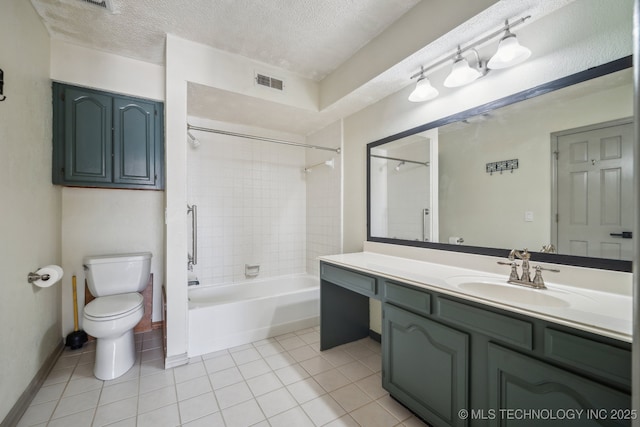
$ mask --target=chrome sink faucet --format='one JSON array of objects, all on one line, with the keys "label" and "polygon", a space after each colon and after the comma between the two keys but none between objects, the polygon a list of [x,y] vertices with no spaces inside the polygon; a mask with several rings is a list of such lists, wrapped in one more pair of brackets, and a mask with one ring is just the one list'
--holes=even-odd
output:
[{"label": "chrome sink faucet", "polygon": [[[509,262],[498,261],[498,264],[511,266],[511,270],[508,283],[526,286],[538,289],[546,289],[542,275],[542,271],[558,272],[561,270],[556,269],[544,268],[538,265],[534,267],[535,271],[533,279],[531,279],[530,266],[530,259],[531,255],[526,248],[521,251],[515,249],[511,250],[508,257]],[[521,265],[522,273],[521,275],[518,274],[516,258],[520,259],[522,261]]]}]

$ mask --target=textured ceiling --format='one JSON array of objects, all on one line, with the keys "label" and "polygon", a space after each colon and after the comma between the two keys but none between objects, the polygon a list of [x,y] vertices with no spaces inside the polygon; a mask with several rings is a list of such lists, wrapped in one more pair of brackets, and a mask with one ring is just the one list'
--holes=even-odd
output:
[{"label": "textured ceiling", "polygon": [[188,115],[222,121],[248,125],[305,135],[321,129],[342,117],[345,117],[400,90],[413,83],[407,78],[425,65],[451,55],[457,44],[481,38],[487,34],[495,31],[506,19],[531,15],[531,17],[520,29],[576,0],[501,0],[491,7],[398,63],[361,86],[329,107],[319,112],[311,112],[218,89],[190,84],[188,91]]},{"label": "textured ceiling", "polygon": [[[164,64],[165,37],[167,33],[281,68],[319,82],[419,2],[429,0],[191,0],[186,2],[171,0],[110,0],[114,8],[114,14],[79,0],[30,0],[53,38],[91,48],[158,64]],[[320,129],[338,119],[349,115],[411,84],[409,79],[422,65],[451,54],[456,45],[494,31],[504,20],[531,14],[530,23],[575,0],[500,0],[483,12],[369,80],[328,107],[318,112],[304,110],[219,89],[190,84],[188,112],[192,116],[306,135]],[[451,0],[452,7],[464,7],[465,0]],[[438,16],[425,16],[425,25]]]},{"label": "textured ceiling", "polygon": [[115,14],[80,0],[30,0],[53,38],[157,64],[164,64],[165,33],[170,33],[186,39],[263,62],[293,72],[310,79],[320,80],[336,68],[416,4],[419,0],[199,0],[182,1],[162,0],[111,0]]}]

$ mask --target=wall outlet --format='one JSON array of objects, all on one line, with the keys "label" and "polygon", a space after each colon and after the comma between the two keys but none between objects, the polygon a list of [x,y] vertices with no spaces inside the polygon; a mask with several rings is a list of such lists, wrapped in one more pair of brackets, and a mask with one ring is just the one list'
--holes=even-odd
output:
[{"label": "wall outlet", "polygon": [[533,222],[534,220],[534,215],[532,211],[525,211],[524,217],[524,221],[527,222]]}]

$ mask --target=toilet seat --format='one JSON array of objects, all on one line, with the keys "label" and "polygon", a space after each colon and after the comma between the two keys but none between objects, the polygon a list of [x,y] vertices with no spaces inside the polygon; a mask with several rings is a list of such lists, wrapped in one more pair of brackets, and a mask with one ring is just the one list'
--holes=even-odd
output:
[{"label": "toilet seat", "polygon": [[99,297],[87,304],[84,308],[84,318],[96,321],[105,321],[118,319],[126,316],[140,309],[144,300],[141,294],[134,292],[133,293],[121,294]]}]

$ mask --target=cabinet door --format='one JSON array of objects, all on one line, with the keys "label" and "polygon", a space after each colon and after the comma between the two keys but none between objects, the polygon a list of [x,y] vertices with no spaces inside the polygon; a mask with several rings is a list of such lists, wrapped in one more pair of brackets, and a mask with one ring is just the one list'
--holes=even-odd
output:
[{"label": "cabinet door", "polygon": [[496,426],[537,426],[541,425],[574,426],[609,426],[630,425],[633,414],[629,409],[631,401],[629,395],[543,362],[493,344],[489,344],[488,354],[489,360],[489,407],[496,412],[490,424]]},{"label": "cabinet door", "polygon": [[67,182],[91,185],[91,183],[108,183],[112,181],[112,97],[71,87],[65,90],[64,99],[64,164],[64,177]]},{"label": "cabinet door", "polygon": [[467,426],[466,420],[459,418],[458,411],[468,408],[468,335],[430,320],[388,304],[383,304],[383,331],[382,336],[383,358],[383,386],[397,399],[434,426]]},{"label": "cabinet door", "polygon": [[114,183],[124,184],[147,185],[154,186],[157,181],[155,143],[155,122],[156,116],[154,103],[137,100],[115,97],[114,102]]}]

